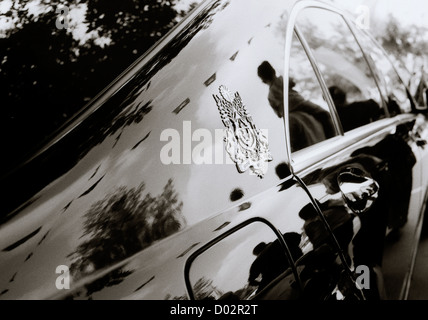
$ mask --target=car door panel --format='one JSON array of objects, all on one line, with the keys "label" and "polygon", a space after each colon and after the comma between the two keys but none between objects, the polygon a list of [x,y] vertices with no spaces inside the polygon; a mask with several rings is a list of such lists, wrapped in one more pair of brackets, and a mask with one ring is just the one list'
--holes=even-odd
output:
[{"label": "car door panel", "polygon": [[[357,266],[363,265],[378,269],[382,267],[383,275],[378,275],[384,279],[388,297],[398,298],[404,279],[389,278],[391,267],[397,268],[397,263],[391,264],[391,259],[400,260],[401,270],[394,270],[403,277],[410,265],[411,257],[409,250],[400,250],[399,246],[412,247],[415,224],[420,206],[420,197],[417,160],[417,147],[406,131],[414,125],[414,118],[410,117],[397,122],[378,134],[374,134],[358,143],[346,146],[343,151],[317,164],[296,173],[305,183],[314,198],[320,202],[320,206],[325,215],[338,210],[351,215],[354,220],[354,232],[351,243],[346,247],[341,248],[350,254],[350,266],[354,271]],[[379,185],[378,196],[368,211],[361,213],[356,213],[346,201],[344,196],[344,192],[339,185],[338,179],[342,171],[350,168],[362,170]],[[388,229],[393,229],[402,231],[403,236],[393,244],[385,243],[385,238]],[[393,289],[392,284],[401,287]],[[297,157],[294,162],[299,162]]]},{"label": "car door panel", "polygon": [[[236,256],[238,252],[242,255],[249,251],[242,248],[257,249],[256,245],[263,237],[256,237],[257,231],[251,232],[254,236],[237,236],[239,240],[228,243],[236,234],[229,231],[190,256],[187,263],[186,272],[187,281],[191,297],[223,299],[243,298],[258,299],[326,300],[347,299],[362,299],[362,295],[356,286],[346,266],[346,262],[342,263],[340,250],[336,239],[330,232],[329,225],[334,219],[339,241],[342,245],[351,240],[353,226],[350,216],[339,213],[335,210],[328,218],[329,222],[322,220],[323,216],[312,200],[306,189],[299,179],[290,178],[279,185],[277,189],[265,193],[252,199],[245,214],[247,218],[263,211],[263,218],[277,228],[287,247],[286,253],[294,263],[294,268],[279,268],[273,253],[258,254],[255,249],[251,268],[246,268],[248,258]],[[219,270],[235,270],[242,269],[244,277],[239,288],[225,290],[221,288],[211,289],[200,296],[199,280],[203,279],[215,282],[217,278],[221,279]],[[252,276],[252,269],[256,264],[260,270],[266,270],[265,278],[271,280],[268,284],[264,283],[265,277],[261,276],[261,287],[253,289],[253,293],[249,292],[250,288],[255,286],[254,279],[261,271]],[[196,271],[197,276],[192,274],[192,265]],[[251,218],[243,223],[250,224]],[[254,244],[246,246],[247,241]],[[215,255],[215,262],[211,259]],[[268,270],[272,277],[267,275]]]}]

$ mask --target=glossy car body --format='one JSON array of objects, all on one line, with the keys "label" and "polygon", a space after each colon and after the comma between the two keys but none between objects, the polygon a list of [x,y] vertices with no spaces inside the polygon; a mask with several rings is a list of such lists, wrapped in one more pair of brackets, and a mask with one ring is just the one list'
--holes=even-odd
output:
[{"label": "glossy car body", "polygon": [[[61,298],[84,299],[307,299],[312,300],[406,298],[423,217],[427,185],[426,119],[389,61],[381,58],[383,51],[343,13],[327,4],[309,1],[224,0],[203,2],[185,20],[103,92],[51,143],[2,179],[5,188],[0,230],[0,297],[4,299],[40,299]],[[370,106],[349,115],[339,110],[339,101],[333,87],[344,84],[357,104],[359,96],[379,108],[366,120],[358,118],[371,112]],[[260,65],[267,60],[283,78],[275,85],[261,79]],[[308,133],[307,123],[316,125],[318,131]]]}]

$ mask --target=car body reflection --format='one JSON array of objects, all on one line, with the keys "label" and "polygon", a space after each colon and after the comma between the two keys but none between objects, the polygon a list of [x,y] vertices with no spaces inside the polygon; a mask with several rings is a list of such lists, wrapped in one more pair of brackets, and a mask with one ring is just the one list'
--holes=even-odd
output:
[{"label": "car body reflection", "polygon": [[[410,110],[397,99],[397,111],[392,113],[377,78],[373,64],[367,63],[351,21],[328,4],[309,5],[301,1],[209,0],[197,7],[188,18],[131,67],[84,110],[67,129],[38,153],[2,178],[4,203],[0,220],[0,299],[221,299],[352,300],[385,298],[385,287],[392,282],[401,289],[412,261],[412,250],[395,250],[399,246],[415,248],[414,237],[400,236],[402,230],[414,234],[421,217],[428,181],[426,173],[428,127],[425,115],[412,113],[416,108],[410,97],[403,97],[414,107]],[[358,128],[348,128],[328,88],[339,83],[346,84],[347,102],[375,101],[378,114],[358,124]],[[265,60],[281,78],[273,96],[256,71]],[[62,265],[69,267],[71,289],[63,292],[56,287],[56,267]],[[370,272],[370,288],[356,287],[357,269],[366,265]],[[312,121],[313,126],[292,128],[293,111]],[[299,129],[312,130],[313,143],[296,145]],[[390,281],[391,260],[400,261],[399,280]],[[180,161],[165,164],[160,157],[165,149]],[[161,138],[166,129],[174,132],[179,140]],[[313,29],[314,17],[326,16],[324,23]],[[301,9],[295,27],[289,19]],[[401,92],[407,88],[397,79],[390,86],[403,86]],[[388,243],[388,235],[395,235],[395,243]],[[399,288],[387,293],[394,298]],[[211,139],[206,139],[202,132],[208,132]]]}]

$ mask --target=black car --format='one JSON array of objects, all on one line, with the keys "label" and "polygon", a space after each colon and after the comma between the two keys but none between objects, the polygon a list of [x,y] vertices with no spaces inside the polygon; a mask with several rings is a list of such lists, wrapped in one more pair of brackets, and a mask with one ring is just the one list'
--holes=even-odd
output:
[{"label": "black car", "polygon": [[2,177],[3,201],[0,230],[0,298],[5,299],[72,299],[323,300],[406,299],[424,215],[428,177],[426,106],[419,106],[407,86],[411,79],[398,62],[390,59],[372,37],[343,12],[323,2],[262,0],[209,0],[201,3],[185,19],[90,103],[61,134],[34,155]]}]

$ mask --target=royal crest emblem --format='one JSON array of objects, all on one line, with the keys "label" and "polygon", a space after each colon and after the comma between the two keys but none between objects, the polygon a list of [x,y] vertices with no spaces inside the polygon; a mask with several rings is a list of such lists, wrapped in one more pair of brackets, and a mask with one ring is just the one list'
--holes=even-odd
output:
[{"label": "royal crest emblem", "polygon": [[219,95],[213,95],[217,105],[222,121],[226,128],[224,140],[226,144],[225,148],[230,157],[235,164],[239,172],[243,173],[249,169],[254,174],[263,179],[268,167],[268,162],[273,159],[270,153],[267,139],[255,125],[251,116],[247,111],[245,106],[238,92],[233,94],[224,86],[219,86]]}]

